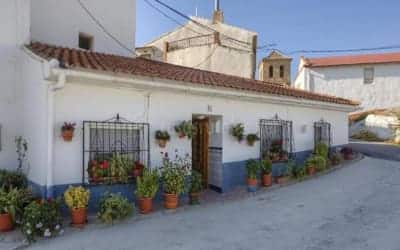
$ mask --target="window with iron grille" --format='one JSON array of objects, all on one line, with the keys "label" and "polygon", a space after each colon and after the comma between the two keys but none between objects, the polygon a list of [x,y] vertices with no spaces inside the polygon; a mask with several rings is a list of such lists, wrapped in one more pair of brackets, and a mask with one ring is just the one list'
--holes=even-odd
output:
[{"label": "window with iron grille", "polygon": [[319,121],[314,123],[314,148],[318,143],[322,143],[326,144],[329,148],[331,145],[331,124],[327,122],[322,119],[322,120]]},{"label": "window with iron grille", "polygon": [[83,175],[82,182],[93,184],[109,184],[126,183],[135,179],[136,170],[142,170],[144,166],[148,166],[150,161],[149,148],[149,125],[146,123],[136,123],[130,122],[117,116],[118,117],[105,121],[83,121]]},{"label": "window with iron grille", "polygon": [[292,121],[281,120],[277,115],[272,119],[264,119],[260,120],[260,149],[261,157],[264,158],[269,157],[273,161],[287,161],[292,155],[293,140],[292,125]]}]

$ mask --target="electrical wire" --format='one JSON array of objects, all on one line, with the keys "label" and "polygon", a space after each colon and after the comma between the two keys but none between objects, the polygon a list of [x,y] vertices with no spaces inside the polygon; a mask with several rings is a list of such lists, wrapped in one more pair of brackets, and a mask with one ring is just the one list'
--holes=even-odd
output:
[{"label": "electrical wire", "polygon": [[108,36],[113,40],[122,48],[126,50],[136,56],[137,56],[136,52],[123,44],[122,42],[106,29],[102,24],[91,12],[82,2],[81,0],[77,0],[78,3],[85,12],[100,29]]},{"label": "electrical wire", "polygon": [[288,53],[286,53],[290,55],[297,54],[303,54],[322,53],[320,54],[327,53],[336,53],[355,52],[375,51],[383,50],[400,49],[400,45],[390,45],[386,46],[375,47],[365,48],[358,48],[344,49],[340,49],[320,50],[296,50]]}]

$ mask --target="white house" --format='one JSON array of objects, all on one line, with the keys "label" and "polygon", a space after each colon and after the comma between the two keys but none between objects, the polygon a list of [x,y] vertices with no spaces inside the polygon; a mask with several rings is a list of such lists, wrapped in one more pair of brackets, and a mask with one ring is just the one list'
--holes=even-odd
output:
[{"label": "white house", "polygon": [[[97,52],[94,47],[87,49],[78,47],[83,44],[60,41],[65,47],[48,44],[57,42],[58,35],[48,34],[44,35],[47,31],[35,32],[49,38],[36,37],[37,43],[29,37],[29,17],[27,22],[17,28],[25,31],[25,38],[20,40],[14,38],[9,41],[3,36],[0,41],[1,51],[10,52],[9,58],[1,57],[2,72],[9,70],[21,78],[0,78],[1,93],[11,93],[1,99],[1,143],[0,160],[3,167],[13,168],[17,165],[13,140],[14,136],[23,136],[29,144],[27,163],[29,167],[28,176],[34,190],[41,195],[51,197],[60,195],[69,184],[86,184],[91,188],[93,200],[106,189],[118,190],[132,196],[131,186],[121,185],[107,186],[94,182],[89,170],[94,160],[111,153],[129,154],[132,159],[151,167],[160,166],[162,157],[160,152],[193,156],[192,164],[207,177],[205,181],[210,187],[223,192],[243,183],[245,178],[244,163],[251,158],[258,158],[269,149],[272,140],[281,140],[283,149],[298,160],[304,159],[314,147],[315,139],[328,139],[332,147],[348,144],[347,113],[355,110],[357,103],[346,99],[317,94],[284,86],[219,73],[184,67],[147,59],[124,56],[125,51],[118,52],[118,44],[105,43],[92,32],[93,42],[102,52],[109,46],[114,46],[108,54]],[[229,134],[231,126],[242,122],[247,133],[258,133],[262,140],[252,147],[238,141]],[[174,125],[187,120],[191,121],[200,133],[191,140],[178,138],[174,130]],[[77,126],[73,140],[67,143],[61,136],[61,128],[64,122],[75,122]],[[79,40],[80,31],[91,32],[85,28],[88,23],[71,22],[72,28],[65,28],[72,40]],[[154,139],[156,130],[168,130],[172,138],[165,148],[160,148]],[[0,15],[1,23],[15,23],[15,15]],[[29,8],[29,1],[19,0],[27,17],[35,8]],[[327,130],[318,130],[322,138],[316,138],[315,124],[322,120]],[[110,8],[107,1],[98,1],[99,13],[103,13],[103,9]],[[8,7],[13,10],[15,1],[7,0]],[[111,29],[118,30],[119,22],[115,21]],[[128,6],[116,5],[112,8],[131,7],[130,0]],[[56,29],[48,29],[49,33],[60,32]],[[121,27],[125,27],[125,19],[121,19]],[[70,0],[70,4],[74,6],[78,2]],[[107,16],[103,16],[103,22],[107,24]],[[15,33],[10,30],[10,37],[15,37]],[[40,29],[32,26],[31,30]]]},{"label": "white house", "polygon": [[313,58],[301,58],[298,70],[297,76],[294,82],[294,87],[314,92],[327,94],[360,101],[361,103],[361,109],[365,110],[391,108],[400,106],[400,53],[383,53],[379,54],[371,54],[342,56]]}]

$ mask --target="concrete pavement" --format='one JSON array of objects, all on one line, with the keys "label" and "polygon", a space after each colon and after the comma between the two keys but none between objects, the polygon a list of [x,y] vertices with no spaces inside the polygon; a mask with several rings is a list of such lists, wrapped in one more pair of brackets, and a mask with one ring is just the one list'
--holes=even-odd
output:
[{"label": "concrete pavement", "polygon": [[162,214],[137,221],[132,221],[109,227],[96,227],[86,230],[69,233],[62,237],[38,242],[28,249],[88,250],[133,249],[150,250],[167,249],[208,249],[286,249],[291,250],[308,249],[312,250],[323,249],[360,249],[367,250],[371,249],[388,250],[400,249],[400,239],[398,235],[400,228],[400,166],[398,162],[366,158],[353,165],[311,180],[241,200],[196,207],[179,213]]}]

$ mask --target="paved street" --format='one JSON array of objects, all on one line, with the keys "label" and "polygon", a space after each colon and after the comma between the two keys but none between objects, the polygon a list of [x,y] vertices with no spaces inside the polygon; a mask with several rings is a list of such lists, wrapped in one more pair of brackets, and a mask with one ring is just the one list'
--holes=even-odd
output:
[{"label": "paved street", "polygon": [[132,221],[112,227],[95,226],[90,229],[68,233],[62,237],[34,244],[30,249],[51,250],[55,249],[62,250],[92,249],[96,250],[125,249],[157,250],[162,249],[202,249],[206,250],[217,249],[286,249],[291,250],[308,249],[312,250],[323,249],[364,249],[390,250],[400,249],[400,239],[397,234],[400,230],[400,166],[398,162],[367,158],[355,164],[318,178],[258,195],[242,200],[196,207],[173,214],[160,214],[138,221]]},{"label": "paved street", "polygon": [[370,142],[359,142],[354,141],[350,143],[350,147],[351,147],[355,150],[364,154],[365,155],[376,158],[386,159],[391,160],[400,161],[400,146],[382,143]]}]

